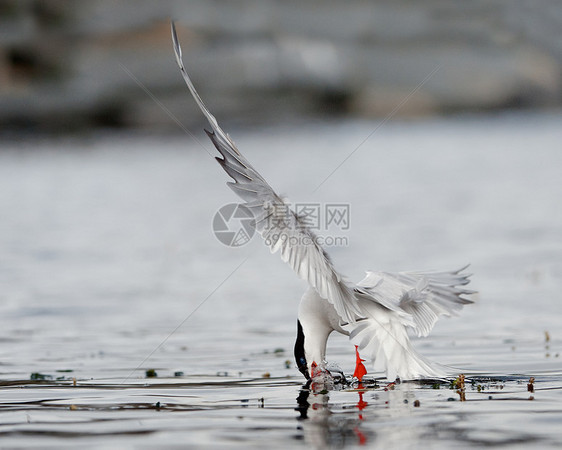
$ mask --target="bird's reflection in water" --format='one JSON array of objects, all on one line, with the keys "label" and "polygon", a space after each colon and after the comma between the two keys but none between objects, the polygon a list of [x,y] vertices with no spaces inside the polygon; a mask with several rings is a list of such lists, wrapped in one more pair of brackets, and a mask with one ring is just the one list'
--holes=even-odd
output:
[{"label": "bird's reflection in water", "polygon": [[[368,443],[374,436],[372,432],[369,433],[362,429],[363,411],[369,404],[363,399],[363,392],[359,390],[357,403],[354,408],[348,411],[336,413],[332,412],[329,400],[329,390],[324,386],[308,381],[302,388],[297,398],[297,406],[295,410],[299,412],[297,419],[301,422],[299,427],[303,432],[305,441],[316,448],[339,448],[348,445],[363,445]],[[360,383],[358,389],[362,388]]]}]

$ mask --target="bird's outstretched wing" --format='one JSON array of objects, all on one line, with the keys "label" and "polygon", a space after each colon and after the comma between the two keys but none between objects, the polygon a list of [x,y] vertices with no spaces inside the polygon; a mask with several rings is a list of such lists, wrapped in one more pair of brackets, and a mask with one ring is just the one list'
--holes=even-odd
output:
[{"label": "bird's outstretched wing", "polygon": [[365,278],[358,283],[358,287],[366,291],[375,301],[392,310],[410,315],[413,321],[404,324],[414,329],[418,336],[427,336],[440,316],[447,316],[456,315],[464,305],[474,302],[462,296],[476,293],[463,287],[469,283],[470,274],[462,273],[468,267],[464,267],[458,270],[450,272],[401,272],[397,273],[375,272],[368,272]]},{"label": "bird's outstretched wing", "polygon": [[239,151],[230,137],[223,131],[198,94],[184,67],[181,49],[173,21],[171,27],[175,56],[183,77],[191,93],[210,125],[211,131],[205,131],[222,157],[215,158],[234,182],[228,182],[229,187],[247,203],[243,204],[251,210],[255,219],[257,231],[261,234],[272,253],[279,251],[282,259],[289,264],[296,273],[314,287],[321,297],[332,303],[343,322],[354,323],[361,314],[354,292],[354,286],[343,278],[335,269],[327,254],[318,243],[316,237],[307,225],[275,192]]},{"label": "bird's outstretched wing", "polygon": [[406,326],[411,324],[408,315],[401,315],[366,296],[360,295],[359,301],[366,318],[353,324],[344,325],[343,328],[349,333],[349,337],[352,343],[358,346],[362,356],[368,356],[373,363],[374,372],[385,372],[387,379],[392,382],[398,377],[402,380],[408,380],[422,378],[437,378],[445,376],[445,371],[439,366],[431,362],[418,353],[413,346],[408,335]]},{"label": "bird's outstretched wing", "polygon": [[462,272],[464,268],[453,272],[402,272],[398,273],[368,272],[365,278],[357,284],[357,294],[365,319],[349,325],[344,325],[344,329],[349,332],[350,339],[359,349],[363,355],[368,355],[374,362],[374,369],[386,371],[387,378],[392,381],[397,376],[402,379],[437,378],[447,375],[445,368],[431,362],[415,351],[407,334],[407,328],[411,328],[420,336],[427,336],[440,316],[449,316],[455,314],[466,304],[473,302],[462,296],[475,293],[463,287],[469,282],[469,275]]}]

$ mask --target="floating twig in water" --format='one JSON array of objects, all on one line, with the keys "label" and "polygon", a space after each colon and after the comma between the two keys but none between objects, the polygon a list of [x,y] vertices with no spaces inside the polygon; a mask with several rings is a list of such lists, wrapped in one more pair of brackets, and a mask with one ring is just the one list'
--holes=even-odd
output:
[{"label": "floating twig in water", "polygon": [[460,400],[461,402],[466,400],[465,378],[464,374],[461,374],[453,381],[452,386],[457,389],[457,394],[459,394]]}]

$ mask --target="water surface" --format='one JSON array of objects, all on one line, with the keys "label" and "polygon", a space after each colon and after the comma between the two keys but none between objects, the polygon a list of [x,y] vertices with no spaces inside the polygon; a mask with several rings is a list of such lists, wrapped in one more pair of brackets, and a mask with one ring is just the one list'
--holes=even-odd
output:
[{"label": "water surface", "polygon": [[[4,141],[0,153],[0,428],[3,447],[74,447],[78,445],[134,447],[285,447],[289,445],[346,447],[364,444],[405,448],[443,448],[490,445],[553,446],[562,444],[562,357],[560,282],[562,278],[562,153],[562,115],[512,115],[508,116],[388,123],[377,132],[317,189],[324,180],[374,129],[377,123],[349,122],[255,131],[230,131],[236,142],[272,186],[295,202],[350,203],[351,212],[347,246],[329,249],[338,269],[357,281],[365,270],[454,269],[470,262],[477,303],[466,308],[461,317],[439,322],[429,338],[415,341],[419,352],[466,375],[466,402],[447,384],[403,383],[389,390],[384,382],[368,386],[362,396],[352,387],[327,393],[301,391],[303,380],[292,361],[297,305],[305,286],[277,257],[270,255],[257,238],[241,248],[227,248],[215,239],[210,225],[216,209],[237,199],[224,184],[226,176],[207,153],[213,150],[202,133],[197,134],[200,144],[186,135],[162,136],[99,134],[78,138]],[[344,337],[332,337],[327,357],[349,374],[353,371],[354,351]],[[535,377],[534,392],[527,391],[529,377]],[[151,368],[158,377],[145,376]]]}]

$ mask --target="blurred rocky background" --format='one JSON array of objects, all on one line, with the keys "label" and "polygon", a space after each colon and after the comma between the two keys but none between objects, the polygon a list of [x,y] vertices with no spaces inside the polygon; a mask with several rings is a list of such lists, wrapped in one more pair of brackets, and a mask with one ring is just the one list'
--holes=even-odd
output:
[{"label": "blurred rocky background", "polygon": [[188,70],[205,100],[223,123],[257,124],[338,115],[353,117],[382,117],[398,109],[397,115],[406,116],[521,108],[559,108],[562,102],[562,1],[556,0],[437,1],[295,0],[162,0],[111,1],[107,0],[0,0],[0,128],[65,132],[92,127],[132,127],[157,130],[177,127],[170,114],[187,126],[201,122],[175,64],[170,39],[169,18],[175,18]]}]

